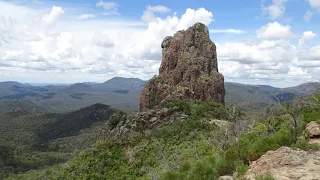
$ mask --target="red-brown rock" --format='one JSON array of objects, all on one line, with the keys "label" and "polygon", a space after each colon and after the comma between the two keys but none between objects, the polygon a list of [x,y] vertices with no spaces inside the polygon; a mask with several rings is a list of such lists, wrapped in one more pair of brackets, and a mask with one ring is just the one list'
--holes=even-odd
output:
[{"label": "red-brown rock", "polygon": [[139,107],[140,111],[157,106],[172,100],[181,99],[189,99],[206,101],[224,103],[225,90],[224,89],[224,76],[218,72],[217,56],[215,44],[210,40],[208,28],[203,23],[197,23],[185,31],[179,31],[172,37],[166,37],[161,44],[162,52],[162,61],[159,70],[159,75],[149,80],[141,94]]}]

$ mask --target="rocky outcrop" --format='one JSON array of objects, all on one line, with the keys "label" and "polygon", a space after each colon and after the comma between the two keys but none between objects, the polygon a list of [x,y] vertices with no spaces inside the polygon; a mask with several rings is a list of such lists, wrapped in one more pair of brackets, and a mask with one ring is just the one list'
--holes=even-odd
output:
[{"label": "rocky outcrop", "polygon": [[139,107],[140,111],[151,108],[176,99],[190,99],[224,103],[225,90],[224,89],[224,76],[218,72],[217,56],[215,44],[210,40],[208,28],[204,24],[196,23],[196,24],[184,31],[179,31],[172,37],[166,37],[161,44],[162,52],[162,61],[159,70],[159,76],[152,78],[146,85],[141,94]]},{"label": "rocky outcrop", "polygon": [[308,125],[307,123],[306,129],[308,133],[308,137],[311,138],[315,138],[319,137],[320,139],[320,124],[314,121],[310,122]]},{"label": "rocky outcrop", "polygon": [[140,112],[133,114],[128,115],[124,113],[122,114],[116,114],[111,117],[110,116],[109,122],[108,120],[110,129],[109,130],[110,134],[115,135],[122,135],[130,133],[133,130],[143,130],[152,129],[158,125],[163,123],[172,122],[178,119],[182,120],[188,117],[188,116],[178,111],[178,108],[174,107],[170,107],[172,108],[151,109],[147,111]]},{"label": "rocky outcrop", "polygon": [[254,180],[256,175],[268,172],[270,172],[276,180],[311,180],[320,179],[320,151],[312,151],[294,150],[288,147],[282,147],[275,151],[269,151],[259,159],[256,161],[252,162],[245,176],[247,178],[250,180]]}]

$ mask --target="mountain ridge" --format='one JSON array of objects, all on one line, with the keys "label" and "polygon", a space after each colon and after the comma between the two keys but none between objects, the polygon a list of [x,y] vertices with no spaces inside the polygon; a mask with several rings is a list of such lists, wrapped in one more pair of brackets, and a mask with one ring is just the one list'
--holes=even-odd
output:
[{"label": "mountain ridge", "polygon": [[[9,81],[9,83],[5,82],[0,82],[0,101],[15,100],[22,100],[27,99],[38,105],[48,109],[60,111],[67,111],[74,110],[98,103],[108,104],[114,107],[127,111],[136,111],[138,107],[139,96],[143,88],[147,81],[136,78],[115,77],[102,83],[77,83],[67,86],[55,85],[37,86],[27,85],[17,82]],[[226,103],[243,106],[243,102],[254,103],[259,103],[259,106],[264,106],[271,102],[277,102],[278,100],[285,101],[316,93],[316,88],[320,87],[320,83],[314,82],[304,83],[300,85],[291,87],[281,88],[265,85],[258,85],[244,84],[232,82],[225,82],[226,98]]]}]

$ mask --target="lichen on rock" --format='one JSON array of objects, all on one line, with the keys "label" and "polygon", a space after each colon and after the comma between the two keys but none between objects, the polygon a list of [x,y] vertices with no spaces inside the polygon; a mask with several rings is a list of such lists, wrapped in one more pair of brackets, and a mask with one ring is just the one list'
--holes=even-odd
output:
[{"label": "lichen on rock", "polygon": [[153,78],[147,83],[141,94],[139,107],[140,111],[153,108],[172,100],[181,99],[189,99],[206,101],[224,103],[225,90],[224,89],[224,76],[218,72],[218,65],[217,60],[216,45],[210,40],[208,27],[201,23],[197,23],[186,30],[179,31],[172,36],[169,36],[164,39],[161,45],[162,51],[162,59],[159,71],[159,76]]}]

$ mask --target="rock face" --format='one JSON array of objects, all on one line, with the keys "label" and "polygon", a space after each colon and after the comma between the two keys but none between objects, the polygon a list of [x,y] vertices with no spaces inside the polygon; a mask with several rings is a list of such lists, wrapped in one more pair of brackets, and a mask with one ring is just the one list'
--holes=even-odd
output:
[{"label": "rock face", "polygon": [[310,122],[308,125],[307,123],[306,129],[308,132],[309,138],[315,138],[320,137],[320,124],[314,121]]},{"label": "rock face", "polygon": [[151,109],[147,111],[139,112],[135,114],[128,115],[124,113],[122,114],[114,114],[116,115],[110,117],[109,122],[111,122],[108,127],[111,129],[107,130],[113,135],[124,135],[130,133],[134,129],[144,129],[142,130],[152,129],[158,125],[161,124],[175,121],[177,119],[182,120],[188,117],[188,116],[178,111],[178,108],[174,107],[170,108],[152,109]]},{"label": "rock face", "polygon": [[250,180],[254,180],[256,175],[267,172],[270,172],[276,180],[310,180],[320,179],[320,151],[312,151],[294,150],[288,147],[282,147],[275,151],[269,151],[259,159],[251,163],[250,167],[245,176]]},{"label": "rock face", "polygon": [[164,39],[161,45],[162,51],[162,61],[159,70],[159,76],[155,77],[148,82],[142,92],[140,99],[140,103],[139,107],[140,111],[151,108],[158,105],[172,100],[181,99],[191,99],[215,102],[224,103],[225,90],[224,89],[224,76],[218,72],[217,56],[215,44],[210,40],[208,28],[203,24],[197,23],[185,31],[178,31],[173,37],[169,36]]}]

